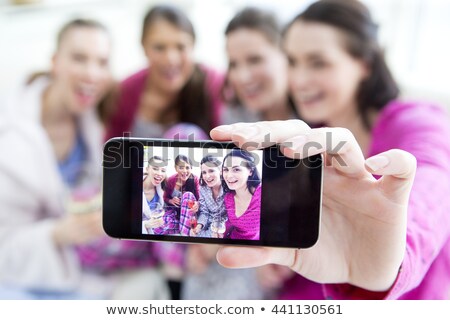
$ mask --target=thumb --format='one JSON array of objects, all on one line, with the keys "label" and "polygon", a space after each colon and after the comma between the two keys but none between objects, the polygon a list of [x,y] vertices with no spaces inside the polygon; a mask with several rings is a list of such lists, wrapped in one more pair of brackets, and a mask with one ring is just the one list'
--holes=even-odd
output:
[{"label": "thumb", "polygon": [[221,247],[217,254],[217,260],[222,266],[230,268],[247,268],[256,267],[268,264],[278,264],[293,267],[296,258],[295,249],[269,248],[231,247]]},{"label": "thumb", "polygon": [[416,158],[411,154],[405,151],[398,149],[393,149],[379,154],[370,158],[365,161],[366,168],[373,174],[383,176],[379,181],[381,189],[394,201],[404,203],[408,201],[410,191],[414,180],[417,164]]}]

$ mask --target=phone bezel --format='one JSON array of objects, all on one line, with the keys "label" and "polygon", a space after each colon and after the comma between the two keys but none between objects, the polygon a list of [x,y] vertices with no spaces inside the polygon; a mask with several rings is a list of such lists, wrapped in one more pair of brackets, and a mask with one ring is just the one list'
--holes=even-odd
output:
[{"label": "phone bezel", "polygon": [[[106,233],[113,238],[133,240],[152,241],[164,241],[182,243],[198,243],[272,247],[295,248],[309,248],[317,242],[320,232],[320,223],[322,204],[323,178],[323,159],[321,155],[314,156],[315,161],[320,160],[320,167],[310,169],[315,170],[315,174],[320,174],[319,199],[317,205],[317,211],[308,216],[308,225],[299,231],[298,224],[288,225],[287,234],[296,236],[301,232],[302,236],[301,241],[291,241],[272,239],[266,236],[257,240],[219,239],[213,238],[192,237],[173,235],[149,235],[143,234],[137,230],[137,224],[132,225],[132,221],[137,218],[137,212],[142,215],[142,184],[132,183],[142,178],[143,146],[190,147],[198,148],[207,146],[213,148],[218,148],[231,150],[237,148],[233,142],[223,142],[204,140],[189,141],[183,140],[151,139],[122,137],[124,138],[113,138],[107,141],[104,146],[103,173],[103,227]],[[128,159],[123,151],[120,160],[121,165],[113,165],[106,161],[111,152],[107,151],[115,144],[119,144],[124,148],[128,143]],[[263,162],[262,182],[261,221],[260,229],[262,227],[265,210],[263,206],[268,200],[270,190],[265,189],[264,172],[270,170]],[[294,212],[289,212],[288,221],[298,219],[298,214]],[[139,152],[137,157],[129,152],[136,147]],[[131,185],[128,192],[122,192],[128,188],[120,189],[121,185]],[[116,156],[113,162],[118,160]],[[277,148],[277,146],[267,148]],[[292,161],[298,160],[288,159]]]}]

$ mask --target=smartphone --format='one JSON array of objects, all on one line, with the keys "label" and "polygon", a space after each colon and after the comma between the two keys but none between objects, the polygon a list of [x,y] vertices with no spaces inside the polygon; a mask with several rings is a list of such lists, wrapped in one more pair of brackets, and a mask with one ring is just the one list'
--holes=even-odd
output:
[{"label": "smartphone", "polygon": [[103,162],[103,226],[106,233],[113,238],[137,240],[275,247],[292,248],[308,248],[316,243],[319,236],[322,201],[323,161],[321,154],[302,159],[287,158],[281,153],[280,146],[276,145],[259,150],[247,151],[238,148],[231,142],[170,140],[130,138],[112,138],[104,145]]}]

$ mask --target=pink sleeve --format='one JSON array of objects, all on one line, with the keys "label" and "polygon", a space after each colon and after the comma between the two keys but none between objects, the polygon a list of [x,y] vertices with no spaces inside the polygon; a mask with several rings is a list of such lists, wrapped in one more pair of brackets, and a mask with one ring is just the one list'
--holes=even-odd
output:
[{"label": "pink sleeve", "polygon": [[164,196],[164,201],[167,205],[168,204],[170,199],[172,199],[172,197],[171,195],[173,191],[175,183],[173,177],[174,176],[172,176],[168,178],[166,185],[164,189],[163,198]]},{"label": "pink sleeve", "polygon": [[377,148],[376,153],[395,148],[401,149],[411,153],[417,158],[417,170],[413,187],[410,196],[408,210],[407,233],[407,245],[404,259],[395,283],[387,293],[373,293],[347,285],[325,285],[325,295],[336,299],[371,298],[396,299],[400,298],[417,299],[444,298],[450,291],[450,277],[447,270],[450,253],[449,247],[450,225],[450,123],[446,114],[439,108],[429,105],[401,105],[393,110],[374,134],[372,139],[376,139]]}]

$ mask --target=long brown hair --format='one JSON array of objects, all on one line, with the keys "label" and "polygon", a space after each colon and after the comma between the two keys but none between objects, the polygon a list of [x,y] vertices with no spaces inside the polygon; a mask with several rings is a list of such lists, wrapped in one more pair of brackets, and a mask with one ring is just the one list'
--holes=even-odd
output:
[{"label": "long brown hair", "polygon": [[[191,76],[178,95],[176,102],[164,111],[160,116],[159,122],[168,123],[169,116],[175,111],[178,116],[178,122],[187,122],[195,124],[207,132],[211,130],[213,125],[211,99],[206,89],[206,74],[197,64]],[[180,30],[185,32],[191,35],[194,41],[196,37],[193,25],[187,16],[179,9],[175,7],[166,5],[160,5],[153,7],[145,16],[142,31],[142,40],[144,39],[152,24],[161,19],[165,20]]]},{"label": "long brown hair", "polygon": [[383,52],[378,42],[377,37],[378,26],[372,19],[370,12],[366,6],[360,2],[355,0],[322,0],[314,3],[296,17],[293,20],[286,28],[284,33],[296,22],[300,21],[309,22],[316,22],[326,24],[342,31],[346,38],[346,50],[352,56],[365,62],[370,70],[369,76],[360,83],[356,97],[359,111],[361,113],[364,124],[368,130],[372,127],[369,118],[370,107],[380,111],[386,104],[398,97],[400,91],[385,61]]}]

